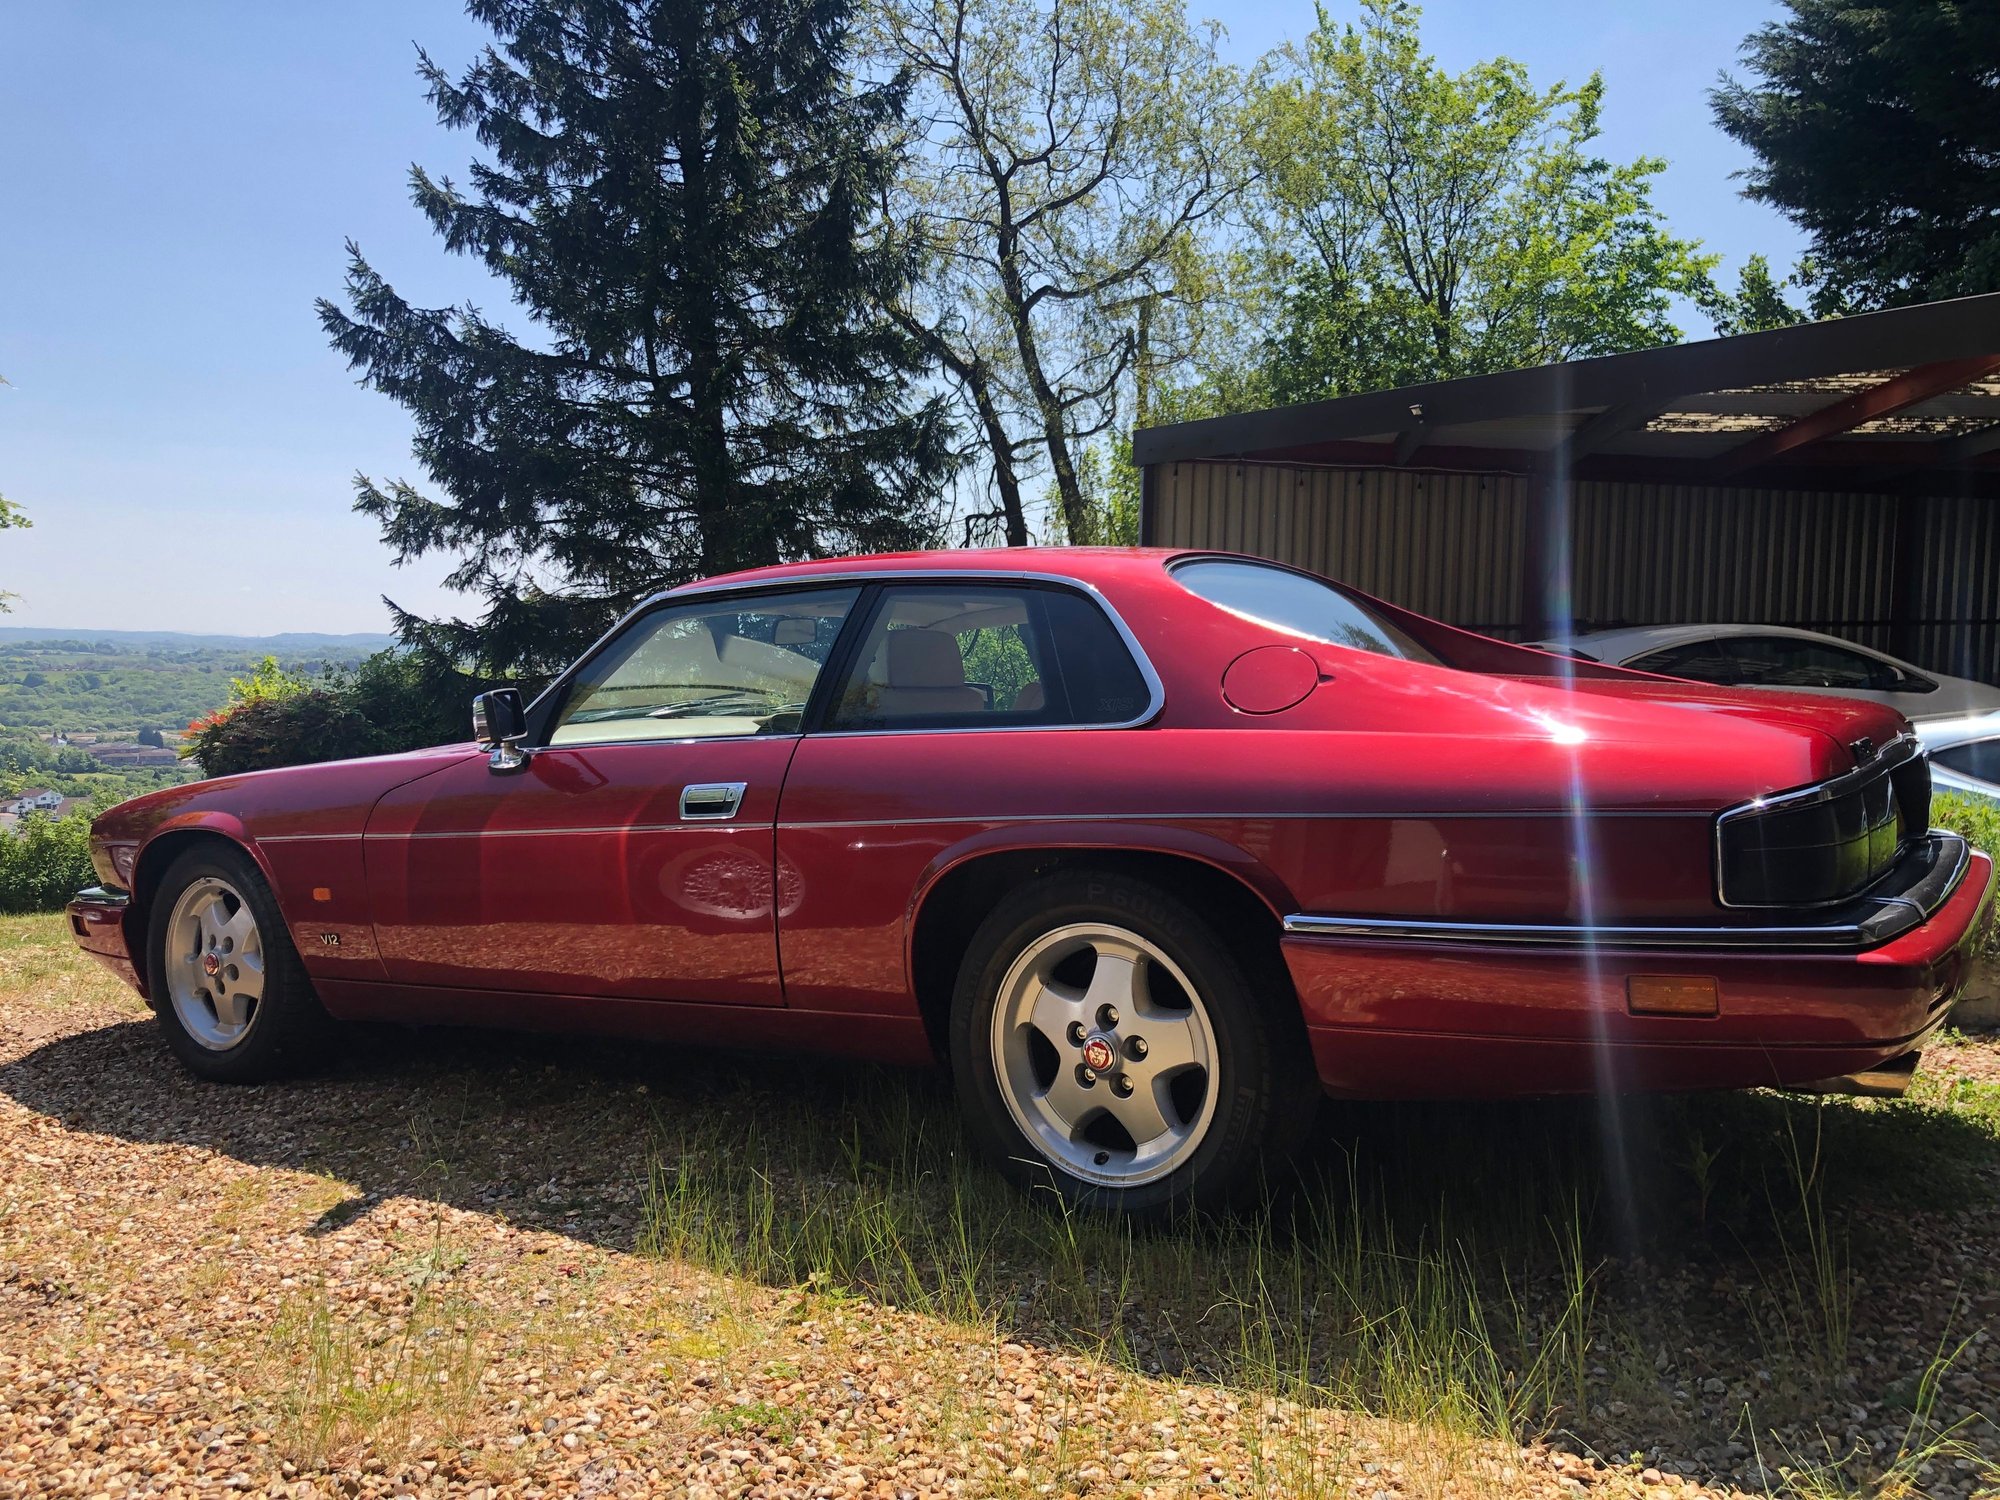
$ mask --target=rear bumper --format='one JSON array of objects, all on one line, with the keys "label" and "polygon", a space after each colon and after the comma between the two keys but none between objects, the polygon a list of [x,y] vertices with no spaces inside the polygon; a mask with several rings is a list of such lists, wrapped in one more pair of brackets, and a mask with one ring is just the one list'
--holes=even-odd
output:
[{"label": "rear bumper", "polygon": [[[1813,926],[1762,929],[1500,928],[1461,924],[1298,918],[1288,922],[1283,951],[1302,1004],[1320,1076],[1330,1092],[1357,1098],[1471,1098],[1595,1092],[1797,1085],[1867,1070],[1922,1044],[1944,1021],[1965,980],[1994,901],[1994,864],[1950,835],[1934,835],[1928,860],[1906,887],[1868,912],[1846,909]],[[1711,1016],[1633,1015],[1627,982],[1637,976],[1683,976],[1715,980],[1718,1013]]]},{"label": "rear bumper", "polygon": [[126,920],[131,905],[128,893],[98,888],[78,892],[66,909],[67,918],[79,948],[143,994],[144,987],[133,956],[126,931]]}]

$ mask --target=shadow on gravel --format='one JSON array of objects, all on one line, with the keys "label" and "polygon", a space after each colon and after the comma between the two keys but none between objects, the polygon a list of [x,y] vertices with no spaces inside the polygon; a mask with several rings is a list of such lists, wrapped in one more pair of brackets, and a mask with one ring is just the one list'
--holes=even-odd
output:
[{"label": "shadow on gravel", "polygon": [[[1843,1451],[1921,1404],[1926,1366],[1979,1329],[2000,1326],[2000,1139],[1953,1109],[1724,1095],[1622,1100],[1615,1134],[1597,1103],[1330,1107],[1300,1181],[1283,1184],[1260,1216],[1137,1233],[1013,1191],[967,1154],[942,1077],[841,1064],[476,1032],[362,1033],[314,1077],[246,1089],[197,1083],[175,1064],[144,1020],[54,1040],[0,1070],[0,1091],[78,1131],[199,1146],[252,1163],[328,1174],[353,1193],[302,1230],[328,1234],[396,1195],[414,1195],[624,1251],[670,1255],[808,1295],[855,1296],[996,1326],[1005,1336],[1081,1348],[1137,1367],[1517,1436],[1555,1428],[1607,1457],[1642,1450],[1719,1473],[1740,1467],[1754,1431]],[[1994,1390],[2000,1338],[1971,1352],[1978,1389]],[[1963,1360],[1946,1371],[1939,1420],[1951,1414]]]}]

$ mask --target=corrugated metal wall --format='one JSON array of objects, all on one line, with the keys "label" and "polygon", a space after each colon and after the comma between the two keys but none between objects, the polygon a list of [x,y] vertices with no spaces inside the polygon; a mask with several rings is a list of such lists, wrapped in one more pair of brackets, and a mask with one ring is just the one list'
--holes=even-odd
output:
[{"label": "corrugated metal wall", "polygon": [[[2000,682],[2000,511],[1990,502],[1623,482],[1568,485],[1573,612],[1583,628],[1632,623],[1749,621],[1804,626],[1890,650],[1899,503],[1919,506],[1911,655],[1922,666]],[[1181,461],[1157,465],[1152,475],[1150,534],[1156,545],[1234,549],[1297,563],[1424,613],[1484,632],[1517,636],[1526,617],[1521,589],[1529,481],[1518,477]]]},{"label": "corrugated metal wall", "polygon": [[1526,486],[1514,477],[1180,462],[1160,466],[1155,475],[1153,536],[1158,544],[1240,551],[1295,563],[1422,613],[1484,632],[1513,633],[1523,618],[1521,590],[1526,513]]},{"label": "corrugated metal wall", "polygon": [[1698,621],[1780,623],[1827,631],[1887,650],[1895,537],[1895,502],[1885,497],[1739,488],[1590,482],[1570,485],[1574,518],[1572,584],[1575,614],[1582,621],[1605,624]]},{"label": "corrugated metal wall", "polygon": [[1917,550],[1915,636],[1910,648],[1912,659],[1933,669],[2000,684],[2000,541],[2000,521],[1996,521],[1996,503],[1990,500],[1950,497],[1923,501],[1920,544]]}]

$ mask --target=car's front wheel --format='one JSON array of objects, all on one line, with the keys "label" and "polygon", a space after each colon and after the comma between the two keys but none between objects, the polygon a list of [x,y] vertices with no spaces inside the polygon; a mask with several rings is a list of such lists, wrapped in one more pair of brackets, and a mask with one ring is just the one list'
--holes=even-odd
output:
[{"label": "car's front wheel", "polygon": [[1149,1216],[1181,1205],[1209,1211],[1236,1204],[1285,1163],[1311,1116],[1317,1088],[1297,1037],[1274,996],[1259,996],[1244,966],[1212,928],[1181,900],[1148,882],[1118,873],[1061,872],[1012,891],[977,930],[962,966],[952,1012],[951,1051],[965,1114],[975,1135],[1009,1174],[1024,1183],[1051,1185],[1072,1203]]},{"label": "car's front wheel", "polygon": [[166,1041],[183,1063],[201,1077],[221,1082],[256,1082],[292,1072],[314,1060],[324,1048],[330,1025],[296,953],[278,906],[255,864],[239,850],[216,843],[199,845],[180,856],[165,871],[149,910],[149,989]]}]

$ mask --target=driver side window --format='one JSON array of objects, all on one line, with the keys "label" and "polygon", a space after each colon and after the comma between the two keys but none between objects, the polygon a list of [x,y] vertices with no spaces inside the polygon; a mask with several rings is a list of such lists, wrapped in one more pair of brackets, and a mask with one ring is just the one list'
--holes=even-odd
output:
[{"label": "driver side window", "polygon": [[554,746],[798,732],[803,711],[826,658],[859,591],[849,587],[665,606],[639,619],[570,684],[548,740]]}]

